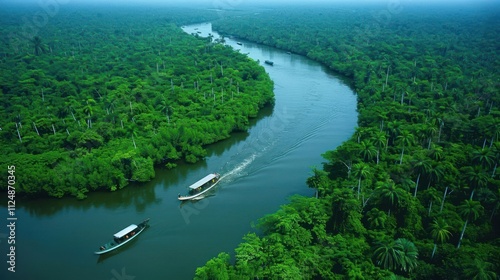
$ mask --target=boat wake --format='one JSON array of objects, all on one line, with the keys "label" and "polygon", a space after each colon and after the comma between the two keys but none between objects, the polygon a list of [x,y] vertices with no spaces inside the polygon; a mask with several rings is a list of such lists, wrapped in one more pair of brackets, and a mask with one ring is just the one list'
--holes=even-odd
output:
[{"label": "boat wake", "polygon": [[224,180],[227,182],[231,182],[235,180],[235,179],[244,175],[248,174],[248,172],[244,172],[249,165],[254,161],[257,156],[256,154],[252,154],[242,162],[228,172],[221,176],[220,180]]},{"label": "boat wake", "polygon": [[337,110],[332,110],[332,112],[326,116],[318,120],[316,124],[307,129],[305,134],[296,139],[292,142],[288,144],[283,144],[282,147],[283,147],[275,157],[273,157],[272,161],[275,161],[285,157],[294,151],[302,145],[308,141],[314,138],[318,137],[322,130],[334,120],[338,117]]}]

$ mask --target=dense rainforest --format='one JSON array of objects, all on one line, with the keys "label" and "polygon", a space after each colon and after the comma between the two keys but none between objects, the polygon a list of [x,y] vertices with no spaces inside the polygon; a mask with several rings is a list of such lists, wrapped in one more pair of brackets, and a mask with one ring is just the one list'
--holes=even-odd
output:
[{"label": "dense rainforest", "polygon": [[121,189],[131,181],[144,182],[155,176],[154,166],[162,164],[172,169],[178,161],[195,162],[205,157],[205,145],[230,137],[230,132],[247,129],[249,118],[255,117],[260,107],[274,103],[273,84],[263,67],[225,45],[217,38],[200,38],[183,33],[179,25],[216,19],[218,14],[206,10],[178,8],[143,8],[131,9],[115,7],[96,9],[75,6],[60,8],[55,16],[52,11],[40,19],[36,15],[41,12],[35,8],[12,8],[1,12],[0,24],[3,28],[0,37],[0,145],[1,149],[0,174],[7,178],[8,166],[16,166],[17,193],[31,195],[61,197],[69,194],[83,199],[88,191]]},{"label": "dense rainforest", "polygon": [[398,2],[400,5],[370,6],[279,7],[250,12],[228,11],[212,25],[220,33],[273,46],[317,60],[348,79],[357,93],[359,118],[355,134],[338,148],[324,153],[324,168],[314,168],[307,185],[317,190],[317,197],[292,196],[289,204],[261,219],[257,225],[258,233],[249,233],[235,250],[234,259],[227,253],[221,253],[196,270],[195,279],[497,279],[500,275],[500,243],[499,232],[500,180],[497,168],[500,157],[500,107],[499,76],[500,22],[498,6],[423,7]]}]

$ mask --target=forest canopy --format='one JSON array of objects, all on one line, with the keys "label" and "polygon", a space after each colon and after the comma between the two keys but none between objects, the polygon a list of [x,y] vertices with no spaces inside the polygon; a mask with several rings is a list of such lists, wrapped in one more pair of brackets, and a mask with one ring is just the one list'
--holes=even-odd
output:
[{"label": "forest canopy", "polygon": [[61,9],[43,28],[29,30],[24,20],[34,14],[29,10],[3,11],[0,18],[2,29],[0,51],[0,144],[2,156],[0,160],[1,173],[7,178],[7,166],[16,165],[17,193],[60,197],[70,194],[84,199],[86,192],[100,189],[113,191],[122,188],[131,181],[143,182],[155,177],[154,166],[161,164],[174,167],[178,161],[195,162],[205,157],[205,146],[228,137],[232,131],[247,130],[249,118],[255,117],[259,109],[274,102],[273,84],[263,67],[228,46],[219,43],[213,38],[201,38],[183,33],[179,25],[216,18],[216,13],[208,11],[170,8],[156,11],[152,16],[142,16],[148,9],[130,9],[114,7],[110,10]]},{"label": "forest canopy", "polygon": [[500,160],[500,129],[499,54],[500,22],[498,5],[472,11],[449,7],[437,9],[403,5],[398,10],[387,7],[334,6],[293,8],[287,7],[249,12],[234,11],[212,24],[218,32],[273,46],[317,60],[348,79],[358,96],[358,127],[353,137],[336,149],[323,154],[325,161],[322,169],[315,168],[306,184],[317,191],[317,197],[294,196],[275,213],[263,217],[258,224],[261,234],[249,233],[235,250],[234,261],[228,253],[221,253],[196,270],[195,279],[497,279],[500,275],[500,244],[499,233],[500,181],[497,167]]}]

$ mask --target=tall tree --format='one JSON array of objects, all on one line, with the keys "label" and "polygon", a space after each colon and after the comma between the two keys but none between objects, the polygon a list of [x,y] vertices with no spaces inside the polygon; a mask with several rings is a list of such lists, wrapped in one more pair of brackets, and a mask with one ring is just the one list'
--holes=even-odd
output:
[{"label": "tall tree", "polygon": [[357,192],[357,196],[358,200],[360,198],[361,188],[362,179],[365,178],[370,175],[371,172],[370,169],[369,165],[365,163],[357,163],[353,165],[353,174],[358,180]]},{"label": "tall tree", "polygon": [[415,184],[414,197],[416,197],[420,180],[422,173],[427,173],[431,167],[431,161],[426,157],[418,153],[416,157],[415,155],[415,158],[412,163],[414,170],[418,175],[417,176]]},{"label": "tall tree", "polygon": [[475,191],[479,188],[483,187],[487,185],[489,179],[488,175],[480,165],[477,165],[473,167],[469,166],[463,168],[463,173],[461,173],[465,176],[465,180],[469,182],[469,185],[471,189],[470,198],[468,199],[473,199]]},{"label": "tall tree", "polygon": [[364,160],[369,161],[371,161],[372,160],[374,155],[378,152],[374,145],[373,144],[370,140],[362,140],[360,144],[360,155],[363,156]]},{"label": "tall tree", "polygon": [[434,247],[432,253],[431,258],[433,258],[437,249],[437,244],[441,242],[441,244],[445,242],[450,238],[451,234],[450,230],[451,228],[446,221],[442,218],[435,218],[432,224],[431,225],[431,234],[434,240]]},{"label": "tall tree", "polygon": [[464,216],[465,220],[460,236],[457,246],[459,249],[469,220],[476,220],[482,213],[484,209],[480,202],[469,199],[463,202],[458,208],[459,213],[463,218]]},{"label": "tall tree", "polygon": [[414,142],[414,135],[409,131],[405,129],[406,130],[402,130],[400,134],[396,137],[397,141],[402,148],[401,147],[400,165],[401,163],[402,165],[405,148],[406,147],[410,145]]},{"label": "tall tree", "polygon": [[476,163],[481,165],[485,167],[489,167],[493,164],[495,156],[494,152],[490,148],[486,147],[487,148],[478,149],[474,151],[473,152],[473,161]]},{"label": "tall tree", "polygon": [[377,131],[373,137],[371,138],[372,142],[376,147],[377,148],[376,155],[376,163],[379,164],[380,158],[380,153],[383,148],[387,144],[387,140],[386,133],[383,131]]},{"label": "tall tree", "polygon": [[431,215],[432,207],[435,202],[437,202],[441,201],[441,195],[439,191],[435,188],[434,187],[430,187],[422,192],[423,199],[422,204],[423,202],[427,203],[428,211],[428,216],[430,216]]},{"label": "tall tree", "polygon": [[388,214],[390,217],[391,210],[394,206],[398,207],[404,197],[408,193],[402,189],[395,184],[392,180],[385,182],[381,183],[377,186],[375,190],[378,197],[381,205],[388,205]]}]

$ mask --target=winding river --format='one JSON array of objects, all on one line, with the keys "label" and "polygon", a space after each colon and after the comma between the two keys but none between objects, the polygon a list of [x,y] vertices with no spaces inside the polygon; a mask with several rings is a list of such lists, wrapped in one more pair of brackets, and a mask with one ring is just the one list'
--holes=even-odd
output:
[{"label": "winding river", "polygon": [[[207,159],[200,163],[180,166],[173,170],[158,169],[154,180],[144,184],[133,185],[113,193],[92,193],[83,202],[72,198],[56,199],[18,200],[16,207],[15,249],[16,273],[7,271],[8,238],[6,202],[0,208],[4,225],[0,229],[1,279],[112,279],[116,280],[125,279],[192,279],[195,269],[222,251],[233,253],[235,248],[242,240],[243,235],[254,230],[252,226],[259,218],[278,209],[290,195],[299,194],[309,196],[315,193],[305,185],[313,166],[321,167],[322,159],[321,154],[339,145],[353,134],[357,119],[356,97],[350,88],[321,65],[304,57],[254,43],[226,38],[226,44],[260,62],[275,82],[276,105],[272,108],[265,108],[253,122],[248,132],[234,134],[232,138],[209,146]],[[119,250],[100,257],[92,253],[116,232],[128,225],[149,217],[151,226],[143,234]],[[211,196],[196,202],[178,203],[177,194],[187,192],[185,187],[211,172],[219,172],[223,177]],[[218,33],[211,31],[211,23],[182,27],[188,33],[198,33],[203,36],[212,33],[217,39]],[[264,64],[265,59],[273,61],[275,66]]]}]

